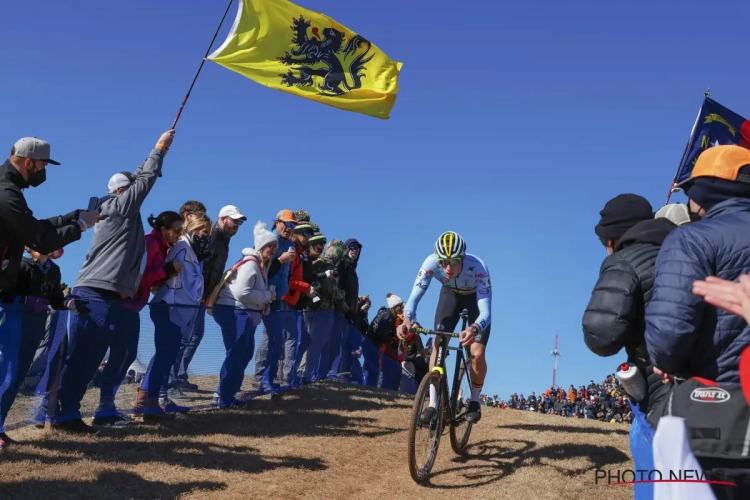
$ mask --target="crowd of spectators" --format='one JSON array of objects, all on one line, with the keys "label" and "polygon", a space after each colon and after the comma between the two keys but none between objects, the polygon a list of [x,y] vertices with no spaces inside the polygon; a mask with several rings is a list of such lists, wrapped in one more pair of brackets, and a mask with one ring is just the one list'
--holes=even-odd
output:
[{"label": "crowd of spectators", "polygon": [[[582,318],[583,340],[592,352],[602,357],[621,356],[620,362],[628,362],[635,377],[628,379],[627,390],[634,408],[634,420],[656,429],[664,415],[684,418],[691,449],[708,479],[732,478],[738,487],[711,485],[716,498],[750,498],[750,470],[747,466],[746,424],[750,410],[741,389],[740,356],[750,343],[750,328],[736,300],[742,279],[750,270],[750,150],[746,141],[736,145],[720,144],[704,135],[700,152],[687,178],[676,185],[687,196],[688,204],[670,203],[655,211],[648,199],[633,193],[623,193],[606,202],[594,231],[600,242],[603,255],[597,279]],[[705,439],[704,432],[708,426],[715,432],[715,439]],[[708,402],[734,401],[735,406],[724,404],[704,404]],[[652,458],[644,457],[644,465]]]},{"label": "crowd of spectators", "polygon": [[[403,372],[424,376],[426,350],[417,339],[396,342],[394,329],[402,320],[403,300],[390,293],[372,321],[367,317],[372,301],[360,292],[357,268],[363,245],[356,239],[329,239],[306,210],[281,209],[268,225],[260,220],[253,226],[254,246],[246,248],[230,248],[231,241],[248,219],[236,205],[225,205],[212,221],[204,204],[196,199],[146,218],[151,231],[145,231],[140,209],[159,178],[175,132],[164,132],[144,161],[134,172],[124,171],[112,174],[103,197],[91,200],[89,208],[46,220],[35,219],[21,191],[46,181],[46,166],[59,163],[50,159],[50,144],[31,136],[17,141],[0,172],[0,185],[6,193],[0,203],[0,253],[4,259],[0,279],[0,369],[5,381],[0,386],[0,450],[15,443],[2,427],[19,392],[34,390],[43,396],[34,417],[39,427],[48,422],[59,431],[95,435],[99,426],[126,426],[139,421],[158,421],[191,410],[182,404],[199,386],[190,380],[190,364],[203,339],[207,313],[219,326],[225,350],[224,359],[217,359],[216,373],[221,374],[212,399],[215,407],[236,409],[244,407],[251,395],[292,387],[319,378],[332,378],[395,390],[401,389]],[[56,261],[65,246],[80,240],[82,232],[96,228],[86,258],[71,288],[64,284]],[[146,306],[153,325],[155,353],[142,373],[131,369],[137,358],[143,310]],[[138,384],[133,414],[120,410],[115,396],[121,384]],[[85,393],[98,388],[99,402],[91,425],[83,420],[80,406]],[[55,315],[63,311],[70,315],[63,348],[56,343]],[[244,385],[245,372],[254,359],[252,383]],[[256,328],[263,327],[256,350]],[[57,355],[62,370],[55,370]]]},{"label": "crowd of spectators", "polygon": [[603,421],[614,423],[631,423],[633,415],[628,398],[616,376],[612,374],[607,376],[601,383],[596,384],[593,380],[586,386],[582,385],[577,388],[572,384],[566,391],[563,387],[553,387],[537,395],[535,391],[528,395],[513,393],[506,401],[495,396],[482,395],[482,405],[499,408],[520,410],[559,416]]}]

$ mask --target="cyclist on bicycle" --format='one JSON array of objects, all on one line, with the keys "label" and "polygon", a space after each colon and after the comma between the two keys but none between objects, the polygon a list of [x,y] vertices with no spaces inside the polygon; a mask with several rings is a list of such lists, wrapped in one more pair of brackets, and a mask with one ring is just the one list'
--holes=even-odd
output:
[{"label": "cyclist on bicycle", "polygon": [[[462,333],[461,346],[470,346],[470,351],[473,356],[470,378],[471,384],[471,397],[465,421],[476,424],[481,418],[481,408],[480,397],[487,369],[485,358],[485,350],[490,335],[491,307],[491,283],[489,271],[485,263],[476,256],[466,253],[466,243],[459,234],[450,231],[442,234],[435,244],[434,253],[426,258],[418,274],[414,288],[404,308],[402,329],[397,333],[402,340],[408,337],[408,329],[416,320],[416,310],[419,302],[424,295],[433,277],[437,276],[443,285],[440,294],[435,316],[435,330],[452,334],[459,321],[461,311],[466,308],[469,313],[469,326]],[[430,405],[422,414],[422,421],[430,421],[434,415],[438,397],[434,386],[430,386]],[[430,370],[434,367],[439,339],[437,336],[430,360]]]}]

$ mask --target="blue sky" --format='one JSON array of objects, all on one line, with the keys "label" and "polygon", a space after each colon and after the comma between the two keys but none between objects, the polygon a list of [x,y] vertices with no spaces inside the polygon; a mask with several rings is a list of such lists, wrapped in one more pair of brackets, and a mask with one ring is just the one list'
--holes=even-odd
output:
[{"label": "blue sky", "polygon": [[[593,231],[603,204],[618,193],[633,192],[647,197],[656,208],[663,204],[706,88],[718,102],[750,118],[746,89],[750,73],[739,57],[750,12],[747,2],[718,2],[708,10],[703,2],[681,2],[679,8],[664,2],[438,2],[298,0],[299,5],[323,12],[373,41],[393,59],[403,62],[398,99],[389,121],[349,113],[266,88],[208,61],[184,111],[161,177],[143,208],[142,216],[178,207],[189,198],[204,201],[214,219],[224,204],[237,204],[250,220],[231,243],[232,260],[252,241],[252,222],[270,221],[280,208],[307,209],[329,238],[358,238],[364,245],[359,271],[362,290],[381,306],[388,291],[407,298],[420,265],[441,232],[454,229],[465,237],[469,250],[486,260],[493,277],[493,329],[488,351],[487,393],[532,392],[550,387],[554,333],[560,334],[559,383],[565,386],[601,379],[625,357],[600,358],[589,352],[582,341],[581,317],[605,254]],[[27,0],[11,0],[5,3],[1,50],[5,62],[0,140],[9,149],[19,137],[33,135],[52,142],[53,157],[64,164],[50,169],[47,183],[25,194],[37,217],[46,217],[85,207],[89,196],[104,194],[111,174],[135,168],[170,125],[226,5],[212,1],[164,2],[34,1],[33,13]],[[65,281],[72,283],[89,247],[89,232],[59,260]],[[421,318],[432,318],[439,291],[434,283],[419,308]],[[235,15],[233,6],[214,47],[221,43]]]}]

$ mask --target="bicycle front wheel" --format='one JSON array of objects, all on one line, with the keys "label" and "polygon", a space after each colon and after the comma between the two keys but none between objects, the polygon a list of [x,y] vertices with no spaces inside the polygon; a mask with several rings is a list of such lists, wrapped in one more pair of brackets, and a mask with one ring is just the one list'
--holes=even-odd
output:
[{"label": "bicycle front wheel", "polygon": [[[430,371],[423,379],[415,395],[408,437],[408,461],[411,477],[415,482],[420,483],[426,479],[430,473],[436,459],[443,427],[443,398],[438,396],[441,392],[441,375],[436,371]],[[431,388],[437,399],[435,407],[430,412],[430,396]]]}]

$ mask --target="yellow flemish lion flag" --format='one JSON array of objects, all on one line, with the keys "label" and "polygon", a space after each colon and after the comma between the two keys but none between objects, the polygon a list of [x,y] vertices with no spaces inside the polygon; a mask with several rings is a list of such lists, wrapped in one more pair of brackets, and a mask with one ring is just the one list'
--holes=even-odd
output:
[{"label": "yellow flemish lion flag", "polygon": [[393,61],[374,44],[327,16],[298,6],[286,0],[239,0],[239,7],[235,21],[225,41],[208,59],[265,86],[290,93],[341,109],[388,120],[398,89],[398,77],[403,63]]}]

